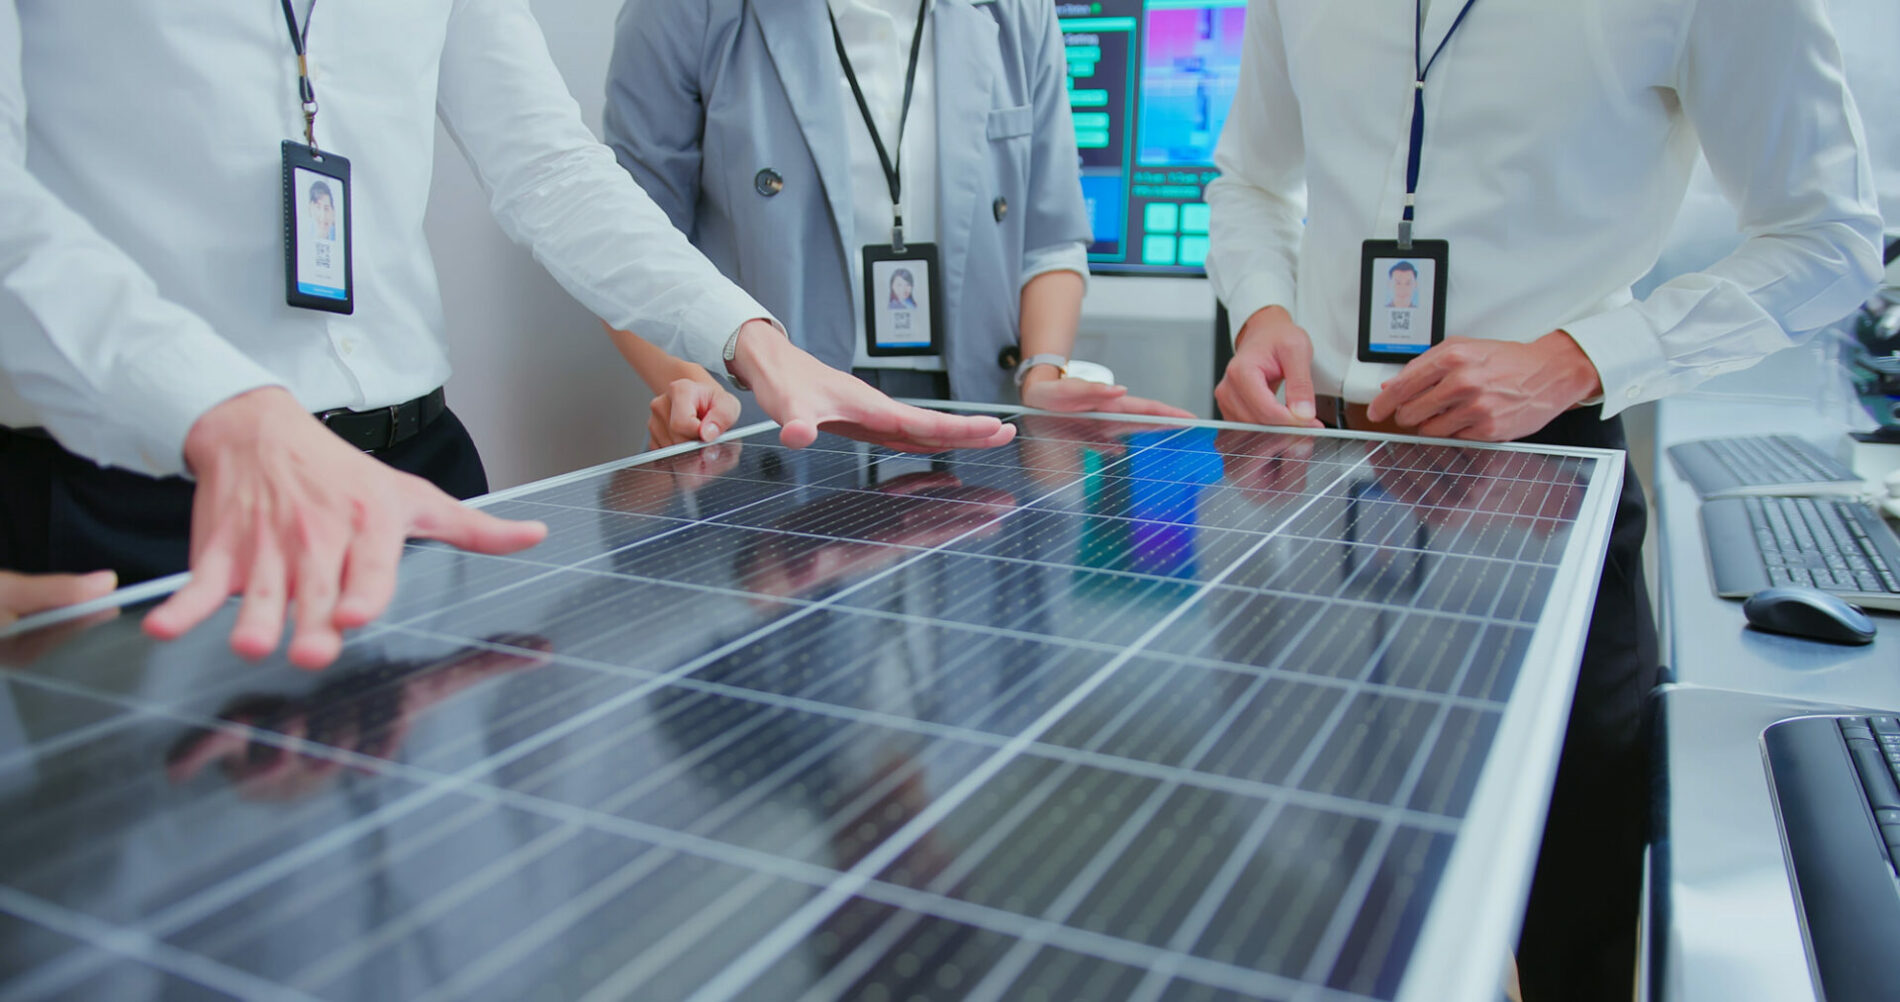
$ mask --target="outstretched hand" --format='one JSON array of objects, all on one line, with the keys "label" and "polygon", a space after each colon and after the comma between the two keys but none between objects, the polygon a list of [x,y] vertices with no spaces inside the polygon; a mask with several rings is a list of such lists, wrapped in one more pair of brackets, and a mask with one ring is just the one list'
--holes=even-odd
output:
[{"label": "outstretched hand", "polygon": [[1158,401],[1129,395],[1127,387],[1059,375],[1053,368],[1046,370],[1040,367],[1031,371],[1022,384],[1020,396],[1024,406],[1059,413],[1082,413],[1086,412],[1134,414],[1192,419],[1195,415],[1183,409]]},{"label": "outstretched hand", "polygon": [[431,538],[480,553],[502,554],[533,546],[547,534],[541,523],[507,521],[464,507],[423,479],[397,471],[350,447],[318,423],[283,388],[269,387],[239,395],[210,410],[193,425],[185,445],[186,460],[199,482],[193,508],[190,558],[191,580],[144,619],[145,632],[162,640],[179,637],[211,616],[231,594],[243,596],[230,644],[239,655],[256,660],[277,649],[288,613],[296,620],[288,655],[293,664],[312,669],[329,665],[341,650],[343,630],[364,626],[385,611],[395,588],[398,562],[405,538]]},{"label": "outstretched hand", "polygon": [[773,326],[756,320],[742,329],[734,365],[738,375],[751,386],[765,412],[781,424],[780,441],[790,448],[810,446],[823,431],[906,452],[934,452],[966,448],[994,448],[1008,443],[1016,429],[991,416],[947,414],[898,403],[853,376],[826,365],[793,344]]}]

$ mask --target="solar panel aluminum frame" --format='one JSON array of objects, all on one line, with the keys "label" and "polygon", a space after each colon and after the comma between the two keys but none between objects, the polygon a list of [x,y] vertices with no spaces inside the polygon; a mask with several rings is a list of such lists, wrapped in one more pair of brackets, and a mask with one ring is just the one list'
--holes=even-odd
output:
[{"label": "solar panel aluminum frame", "polygon": [[[1519,673],[1396,995],[1399,1000],[1493,1000],[1518,927],[1541,832],[1589,618],[1623,476],[1622,453],[1608,450],[1492,445],[1316,429],[1313,437],[1443,445],[1459,448],[1524,452],[1542,456],[1591,460],[1593,468],[1541,616],[1532,631],[1523,664],[1540,668]],[[690,443],[608,463],[485,496],[470,503],[478,508],[705,447]],[[1255,431],[1286,431],[1220,421],[1193,421],[1106,414],[1093,416],[1118,422]],[[98,605],[118,606],[155,597],[180,587],[185,574],[118,592]],[[1020,407],[959,405],[922,401],[940,409],[993,414],[1004,418],[1032,412]],[[86,614],[83,608],[21,622],[11,633]],[[767,434],[774,425],[763,423],[729,431],[720,441],[744,440]]]}]

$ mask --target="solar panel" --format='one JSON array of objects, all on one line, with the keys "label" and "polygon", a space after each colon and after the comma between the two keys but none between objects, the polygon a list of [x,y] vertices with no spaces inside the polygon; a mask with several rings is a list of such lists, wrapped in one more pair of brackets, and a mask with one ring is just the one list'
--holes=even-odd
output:
[{"label": "solar panel", "polygon": [[223,645],[234,612],[171,645],[144,640],[133,616],[0,638],[0,997],[344,999],[1493,999],[1521,905],[1621,471],[1620,453],[1396,442],[1354,435],[1020,414],[1018,441],[995,450],[909,458],[831,438],[790,451],[756,428],[711,448],[655,454],[494,496],[489,511],[548,522],[548,542],[506,559],[412,544],[393,608],[323,673],[238,662]]}]

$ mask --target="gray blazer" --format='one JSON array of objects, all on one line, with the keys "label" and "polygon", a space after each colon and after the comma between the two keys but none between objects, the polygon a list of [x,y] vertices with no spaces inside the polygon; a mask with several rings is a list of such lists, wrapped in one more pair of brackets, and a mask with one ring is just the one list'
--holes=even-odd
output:
[{"label": "gray blazer", "polygon": [[[843,242],[853,210],[846,128],[856,121],[836,87],[837,59],[823,0],[627,0],[619,18],[607,89],[605,137],[622,164],[714,264],[785,322],[795,341],[831,366],[849,369],[856,336],[849,277],[859,251]],[[998,353],[1018,337],[1023,252],[1090,239],[1066,88],[1066,54],[1049,0],[935,0],[932,10],[939,124],[939,244],[944,282],[947,363],[953,397],[972,401],[1014,401],[1012,374],[998,364]]]}]

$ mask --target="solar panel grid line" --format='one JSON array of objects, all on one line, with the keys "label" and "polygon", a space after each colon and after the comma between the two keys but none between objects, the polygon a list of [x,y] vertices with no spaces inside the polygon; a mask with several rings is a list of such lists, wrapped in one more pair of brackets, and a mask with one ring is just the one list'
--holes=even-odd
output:
[{"label": "solar panel grid line", "polygon": [[317,907],[335,896],[349,878],[364,876],[381,868],[399,866],[415,856],[428,851],[456,832],[466,829],[471,822],[494,811],[495,805],[477,801],[458,813],[442,820],[405,840],[376,859],[352,861],[350,869],[338,873],[336,883],[311,887],[293,897],[281,899],[282,907],[266,918],[233,925],[224,932],[194,942],[193,951],[208,956],[222,955],[298,917],[317,912]]},{"label": "solar panel grid line", "polygon": [[[1278,666],[1261,666],[1234,659],[1224,659],[1170,651],[1165,653],[1153,652],[1148,655],[1195,665],[1309,682],[1317,685],[1347,687],[1356,690],[1361,686],[1408,691],[1402,687],[1376,682],[1360,682],[1295,671]],[[1002,638],[1022,640],[1047,640],[1046,635],[1015,629],[962,623],[944,624],[904,614],[872,609],[853,609],[853,614],[900,623],[928,622],[932,625],[953,625],[960,630]],[[1463,623],[1481,625],[1504,625],[1485,617],[1425,610],[1407,610],[1417,617],[1439,623]],[[1390,611],[1390,607],[1371,602],[1336,597],[1329,604],[1368,611]],[[1502,701],[1453,693],[1440,696],[1477,707],[1500,707]],[[1064,645],[1081,649],[1113,651],[1121,648],[1117,645],[1083,639],[1069,639]],[[1295,599],[1312,597],[1302,593],[1272,589],[1236,588],[1262,596]]]},{"label": "solar panel grid line", "polygon": [[[873,876],[940,819],[1063,716],[1069,710],[1177,618],[1207,589],[1203,587],[1185,600],[1128,649],[1055,706],[982,766],[959,782],[846,875],[839,888],[814,902],[757,944],[718,977],[689,996],[688,1002],[724,1002],[737,994],[823,917],[843,903],[858,886]],[[1216,585],[1238,565],[1229,565],[1206,586]],[[872,860],[877,860],[876,867],[867,867]],[[1260,545],[1273,537],[1265,536]]]},{"label": "solar panel grid line", "polygon": [[[1187,956],[1214,920],[1222,901],[1237,883],[1248,861],[1258,852],[1268,833],[1279,821],[1286,806],[1285,802],[1274,802],[1263,809],[1235,845],[1215,877],[1211,879],[1168,944],[1174,956]],[[1177,967],[1165,961],[1152,970],[1149,978],[1137,989],[1136,998],[1156,998],[1177,973]],[[1300,998],[1306,986],[1295,989],[1293,998]]]},{"label": "solar panel grid line", "polygon": [[[1374,841],[1375,848],[1367,853],[1346,893],[1335,908],[1305,976],[1309,983],[1322,983],[1338,964],[1348,936],[1360,913],[1376,872],[1386,864],[1385,855],[1398,826],[1388,822],[1382,826]],[[1440,705],[1424,739],[1419,742],[1412,761],[1393,799],[1395,803],[1409,803],[1415,794],[1436,743],[1444,728],[1450,710]]]},{"label": "solar panel grid line", "polygon": [[[919,910],[950,921],[978,924],[1010,935],[1033,938],[1108,960],[1149,948],[1142,944],[1097,933],[1061,927],[1008,912],[876,881],[865,888],[865,897],[903,908]],[[590,824],[644,841],[672,841],[678,845],[663,848],[669,854],[693,853],[763,874],[776,875],[822,890],[836,873],[818,865],[799,863],[775,854],[733,846],[710,839],[691,837],[637,822],[500,791],[488,791],[502,799],[554,817],[590,817]],[[1254,971],[1214,962],[1202,962],[1190,975],[1208,984],[1259,988]],[[480,982],[458,978],[453,983],[462,991]],[[430,994],[428,999],[454,997],[450,994]],[[565,916],[577,921],[582,915]],[[607,893],[592,897],[611,898]]]},{"label": "solar panel grid line", "polygon": [[[978,840],[967,847],[949,866],[926,885],[925,890],[948,897],[953,888],[985,861],[996,848],[1013,835],[1024,821],[1043,809],[1051,796],[1080,768],[1079,764],[1067,763],[1054,770],[1026,795],[1017,799],[1013,807],[998,819]],[[845,991],[872,969],[888,947],[901,939],[925,916],[919,912],[911,912],[906,920],[885,923],[799,998],[798,1002],[816,1002],[844,997]]]},{"label": "solar panel grid line", "polygon": [[[1097,888],[1111,866],[1128,848],[1159,812],[1177,788],[1173,783],[1157,787],[1043,912],[1042,918],[1065,924],[1088,895]],[[971,1002],[1000,996],[1025,969],[1037,951],[1020,942],[970,991]],[[1182,767],[1192,771],[1214,749],[1222,725],[1216,725],[1186,756]],[[1256,679],[1228,710],[1227,723],[1232,720],[1265,683],[1265,679]],[[1098,745],[1126,725],[1126,720],[1119,716],[1104,727],[1097,740]],[[1160,675],[1150,688],[1150,694],[1173,681],[1170,675]],[[1126,712],[1130,715],[1147,702],[1146,693],[1143,699],[1131,701]],[[1276,813],[1283,802],[1270,802],[1264,813]],[[1170,949],[1183,950],[1179,945],[1170,944]]]},{"label": "solar panel grid line", "polygon": [[[1523,672],[1493,740],[1493,746],[1518,749],[1518,755],[1488,755],[1466,816],[1507,819],[1489,828],[1468,826],[1458,834],[1437,882],[1444,890],[1436,895],[1412,944],[1411,960],[1398,987],[1397,1002],[1416,1002],[1452,996],[1474,998],[1496,993],[1495,980],[1517,921],[1517,910],[1482,906],[1474,889],[1489,886],[1500,900],[1520,900],[1528,886],[1541,819],[1508,812],[1508,804],[1547,799],[1559,749],[1547,735],[1561,734],[1577,675],[1573,668],[1556,673]],[[1546,600],[1547,615],[1534,628],[1522,664],[1573,664],[1581,652],[1589,620],[1590,601],[1599,577],[1625,469],[1617,453],[1604,450],[1574,450],[1569,453],[1595,460],[1595,475],[1588,478],[1562,562],[1564,588],[1554,588]],[[1486,945],[1486,963],[1471,964],[1471,944]],[[1514,865],[1500,873],[1502,860]]]},{"label": "solar panel grid line", "polygon": [[[89,944],[73,952],[80,953],[92,948],[143,962],[193,984],[240,998],[277,1002],[320,1002],[306,995],[169,945],[131,929],[112,926],[0,885],[0,910]],[[35,993],[33,982],[16,982],[0,989],[0,998],[10,1002],[34,1002],[48,996],[45,989]]]},{"label": "solar panel grid line", "polygon": [[420,931],[536,860],[540,859],[571,840],[584,829],[570,822],[567,826],[549,830],[471,873],[430,899],[418,903],[394,919],[354,939],[341,950],[311,960],[282,979],[291,986],[306,991],[315,991],[351,970],[374,953]]}]

